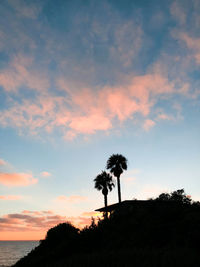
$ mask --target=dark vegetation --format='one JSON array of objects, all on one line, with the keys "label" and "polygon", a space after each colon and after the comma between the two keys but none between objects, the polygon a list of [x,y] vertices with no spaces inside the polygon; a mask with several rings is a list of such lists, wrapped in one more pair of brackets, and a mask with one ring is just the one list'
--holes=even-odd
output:
[{"label": "dark vegetation", "polygon": [[163,193],[158,198],[140,202],[136,200],[126,207],[119,206],[109,217],[99,221],[96,225],[93,219],[90,226],[86,227],[82,230],[77,229],[69,223],[60,224],[48,231],[45,240],[41,241],[39,246],[26,256],[15,264],[14,267],[54,267],[71,266],[76,267],[83,266],[87,267],[102,266],[108,267],[116,266],[155,267],[195,267],[200,266],[200,259],[199,255],[200,245],[200,203],[192,201],[181,189],[169,194]]}]

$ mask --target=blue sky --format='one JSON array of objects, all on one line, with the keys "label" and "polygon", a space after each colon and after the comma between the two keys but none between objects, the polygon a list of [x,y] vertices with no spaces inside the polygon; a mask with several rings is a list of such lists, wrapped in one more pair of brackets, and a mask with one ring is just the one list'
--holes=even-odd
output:
[{"label": "blue sky", "polygon": [[[94,189],[93,179],[104,169],[108,158],[114,153],[123,154],[128,160],[128,171],[121,176],[122,199],[145,199],[156,196],[160,193],[182,188],[196,200],[200,200],[199,166],[200,160],[199,148],[200,86],[200,30],[200,4],[199,0],[185,1],[79,1],[42,1],[2,0],[0,4],[0,200],[1,204],[0,219],[1,228],[0,239],[35,239],[42,238],[46,230],[55,224],[69,219],[77,225],[82,226],[90,222],[91,216],[98,216],[93,211],[103,205],[103,195]],[[108,195],[108,203],[117,202],[117,188]]]}]

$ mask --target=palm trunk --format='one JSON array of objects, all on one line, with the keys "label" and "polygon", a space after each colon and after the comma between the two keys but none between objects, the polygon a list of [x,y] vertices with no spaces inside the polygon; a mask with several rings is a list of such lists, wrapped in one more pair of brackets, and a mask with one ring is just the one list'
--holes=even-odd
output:
[{"label": "palm trunk", "polygon": [[108,218],[107,205],[107,194],[104,194],[104,202],[106,210],[105,213],[105,218],[107,219]]},{"label": "palm trunk", "polygon": [[121,194],[120,181],[120,176],[117,176],[117,180],[118,190],[118,198],[120,204],[121,202]]}]

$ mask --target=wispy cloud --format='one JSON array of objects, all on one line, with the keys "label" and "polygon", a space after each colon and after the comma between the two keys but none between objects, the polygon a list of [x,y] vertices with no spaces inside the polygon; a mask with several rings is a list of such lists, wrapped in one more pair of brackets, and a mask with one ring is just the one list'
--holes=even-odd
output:
[{"label": "wispy cloud", "polygon": [[23,198],[22,196],[18,195],[0,195],[0,200],[19,200]]},{"label": "wispy cloud", "polygon": [[45,178],[52,176],[51,175],[51,173],[46,171],[44,171],[40,173],[41,176]]},{"label": "wispy cloud", "polygon": [[141,171],[138,169],[134,169],[126,171],[123,175],[122,182],[125,183],[130,184],[128,183],[133,183],[137,180],[137,176],[139,175]]},{"label": "wispy cloud", "polygon": [[9,5],[18,13],[18,15],[32,19],[36,19],[38,16],[42,8],[41,3],[39,6],[36,2],[30,3],[32,2],[27,3],[27,2],[23,0],[19,0],[11,1],[13,0],[8,0]]},{"label": "wispy cloud", "polygon": [[1,159],[0,160],[0,166],[5,166],[7,164],[5,160]]},{"label": "wispy cloud", "polygon": [[0,159],[0,165],[1,169],[0,174],[0,184],[4,185],[5,186],[12,187],[29,186],[38,183],[38,178],[37,178],[30,172],[19,172],[8,162],[2,159]]},{"label": "wispy cloud", "polygon": [[148,119],[144,121],[143,129],[144,127],[145,131],[149,131],[152,127],[154,127],[156,123],[154,123],[156,122],[150,119]]},{"label": "wispy cloud", "polygon": [[183,7],[180,3],[177,2],[179,1],[174,1],[171,6],[170,9],[170,11],[175,20],[182,25],[184,25],[186,22],[186,18],[187,20],[186,15],[187,15]]},{"label": "wispy cloud", "polygon": [[20,213],[12,213],[4,215],[0,217],[0,226],[1,238],[4,237],[4,232],[6,237],[11,236],[8,238],[12,240],[18,239],[21,235],[21,239],[37,239],[37,238],[41,239],[45,237],[47,231],[51,228],[55,226],[60,223],[70,222],[74,225],[81,228],[91,223],[91,216],[95,219],[101,218],[101,214],[96,212],[84,212],[78,216],[68,217],[57,214],[50,210],[46,211],[35,211],[25,210]]},{"label": "wispy cloud", "polygon": [[34,67],[33,62],[33,58],[28,57],[21,54],[15,56],[6,69],[2,70],[0,76],[0,86],[2,86],[5,90],[9,92],[11,91],[15,92],[21,88],[24,87],[31,89],[33,89],[41,92],[46,90],[49,86],[49,82],[46,76],[36,69]]},{"label": "wispy cloud", "polygon": [[46,215],[49,214],[53,214],[53,211],[49,210],[45,211],[37,211],[23,210],[22,213],[25,214],[39,215],[46,214]]},{"label": "wispy cloud", "polygon": [[62,196],[58,196],[56,199],[56,201],[62,202],[73,203],[79,203],[85,201],[87,201],[87,197],[78,195],[74,195],[68,196],[60,195]]},{"label": "wispy cloud", "polygon": [[156,119],[159,120],[170,120],[173,118],[169,115],[164,113],[160,113],[158,114]]},{"label": "wispy cloud", "polygon": [[33,175],[29,173],[0,173],[0,182],[2,185],[11,187],[14,186],[27,186],[35,184],[38,182],[38,179],[33,177]]},{"label": "wispy cloud", "polygon": [[195,60],[197,64],[200,64],[200,38],[197,38],[189,36],[189,34],[185,33],[180,33],[180,35],[179,35],[181,40],[185,42],[186,46],[189,48],[192,53],[191,55],[192,55]]}]

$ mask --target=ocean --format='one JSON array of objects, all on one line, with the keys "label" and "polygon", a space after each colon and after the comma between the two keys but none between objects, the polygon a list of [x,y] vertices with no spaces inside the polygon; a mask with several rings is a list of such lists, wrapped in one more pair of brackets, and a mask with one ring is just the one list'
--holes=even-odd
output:
[{"label": "ocean", "polygon": [[0,267],[6,267],[10,266],[18,261],[18,260],[26,255],[34,248],[39,244],[39,241],[0,241]]}]

